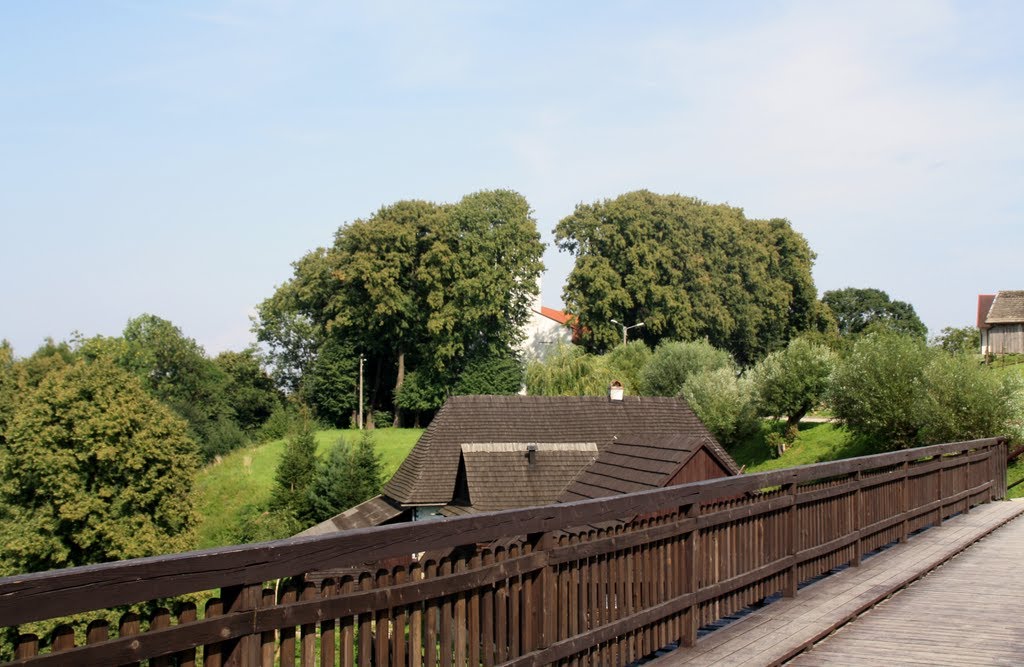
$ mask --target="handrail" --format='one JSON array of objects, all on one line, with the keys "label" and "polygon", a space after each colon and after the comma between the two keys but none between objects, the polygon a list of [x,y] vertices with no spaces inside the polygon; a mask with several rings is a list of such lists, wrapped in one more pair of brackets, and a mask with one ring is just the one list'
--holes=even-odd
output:
[{"label": "handrail", "polygon": [[[935,512],[940,523],[946,507],[961,506],[966,512],[978,498],[991,499],[1004,495],[1005,438],[993,437],[717,479],[611,497],[348,531],[340,533],[221,548],[0,578],[0,627],[208,590],[259,587],[265,582],[329,568],[356,567],[414,553],[530,536],[538,550],[498,564],[478,563],[467,571],[439,574],[427,584],[395,582],[384,591],[353,593],[318,601],[298,601],[265,609],[229,604],[226,616],[210,618],[77,649],[75,655],[140,658],[181,650],[180,638],[188,636],[197,641],[229,640],[291,624],[313,622],[328,608],[333,615],[359,614],[358,605],[417,605],[447,586],[462,591],[495,585],[504,579],[574,567],[573,563],[656,544],[679,543],[695,549],[691,535],[706,531],[734,530],[746,522],[782,514],[795,523],[798,514],[845,497],[861,508],[861,495],[885,491],[892,484],[902,485],[903,507],[867,525],[859,516],[853,529],[798,548],[794,529],[784,529],[791,546],[773,562],[739,567],[735,578],[696,588],[673,583],[680,590],[675,596],[656,600],[629,617],[595,627],[585,634],[596,642],[616,628],[644,627],[656,607],[667,615],[774,577],[787,577],[786,591],[795,591],[795,582],[815,561],[855,545],[859,563],[861,542],[901,526],[900,539],[906,539],[908,523]],[[641,520],[628,532],[557,544],[549,542],[556,532],[633,517],[664,517],[668,511],[676,518]],[[574,634],[575,641],[545,639],[547,657],[557,645],[563,652],[585,640]],[[932,479],[939,485],[912,505],[906,505],[910,486],[933,489]],[[958,486],[945,488],[942,481],[956,470]],[[749,494],[776,487],[784,491],[754,497]],[[745,562],[748,558],[738,551],[729,557]],[[596,622],[581,616],[579,624]]]}]

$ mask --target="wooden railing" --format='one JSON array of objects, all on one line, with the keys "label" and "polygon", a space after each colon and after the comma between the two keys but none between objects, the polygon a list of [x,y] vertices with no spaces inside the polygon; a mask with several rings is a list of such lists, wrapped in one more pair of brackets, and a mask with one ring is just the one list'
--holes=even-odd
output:
[{"label": "wooden railing", "polygon": [[[845,564],[858,565],[864,554],[977,505],[1005,496],[1006,444],[999,437],[719,479],[602,499],[350,531],[343,533],[133,560],[0,579],[0,627],[19,626],[15,664],[180,665],[315,665],[450,665],[626,664],[670,644],[693,646],[699,628],[776,593],[794,596],[799,583]],[[24,632],[31,624],[74,616],[76,623],[60,625],[40,638]],[[342,573],[335,578],[303,575],[327,570]],[[383,569],[373,563],[400,563]],[[427,552],[419,561],[408,556]]]}]

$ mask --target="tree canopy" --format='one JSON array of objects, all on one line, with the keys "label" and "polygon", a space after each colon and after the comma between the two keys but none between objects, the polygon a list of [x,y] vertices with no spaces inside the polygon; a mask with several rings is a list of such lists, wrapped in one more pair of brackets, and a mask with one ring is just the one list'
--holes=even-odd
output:
[{"label": "tree canopy", "polygon": [[906,302],[891,299],[887,293],[879,289],[847,287],[842,289],[827,291],[822,296],[823,303],[827,305],[836,319],[840,335],[844,336],[862,333],[870,328],[885,328],[925,339],[928,330],[917,315],[912,305]]},{"label": "tree canopy", "polygon": [[[418,370],[418,382],[432,384],[433,391],[417,391],[417,395],[449,393],[471,360],[506,355],[521,335],[540,271],[543,248],[527,201],[514,191],[498,190],[469,194],[457,203],[444,205],[421,201],[403,201],[381,208],[373,216],[344,225],[337,231],[333,247],[314,250],[296,262],[294,276],[260,306],[254,327],[259,338],[270,345],[279,377],[294,383],[296,377],[315,376],[316,361],[330,339],[336,350],[344,348],[367,356],[368,399],[375,407],[388,408],[400,390],[407,371]],[[306,394],[314,404],[321,402],[306,388]],[[343,361],[335,355],[333,365],[340,367]]]},{"label": "tree canopy", "polygon": [[566,309],[578,319],[586,346],[592,350],[606,350],[621,340],[619,329],[609,321],[614,318],[629,325],[643,321],[646,325],[632,333],[652,345],[665,338],[692,340],[706,337],[713,345],[730,351],[743,366],[780,347],[803,330],[827,327],[827,315],[818,302],[811,272],[814,256],[805,239],[784,219],[754,220],[746,218],[741,209],[722,204],[714,205],[679,195],[661,195],[642,190],[591,204],[579,204],[574,213],[559,222],[554,232],[559,249],[575,256],[575,264],[563,292]]},{"label": "tree canopy", "polygon": [[192,547],[193,514],[191,488],[198,461],[195,444],[186,434],[186,424],[143,389],[138,380],[106,358],[88,362],[80,360],[44,376],[38,388],[18,404],[7,430],[5,447],[0,448],[0,560],[5,574],[51,569],[184,550]]},{"label": "tree canopy", "polygon": [[825,346],[816,344],[804,338],[795,338],[782,350],[773,352],[755,366],[751,373],[751,379],[754,384],[759,412],[767,417],[787,417],[787,428],[795,428],[806,414],[824,400],[829,389],[831,376],[836,363],[836,354]]}]

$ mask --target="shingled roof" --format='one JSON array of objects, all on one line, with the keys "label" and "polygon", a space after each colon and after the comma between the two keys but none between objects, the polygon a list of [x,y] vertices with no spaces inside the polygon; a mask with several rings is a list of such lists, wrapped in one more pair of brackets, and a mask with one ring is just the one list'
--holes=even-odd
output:
[{"label": "shingled roof", "polygon": [[[384,487],[382,494],[403,505],[444,505],[452,502],[463,443],[596,443],[599,452],[611,444],[616,437],[628,433],[635,439],[679,434],[706,438],[708,447],[716,452],[717,457],[731,462],[731,458],[714,439],[683,399],[659,397],[627,397],[619,402],[602,397],[473,396],[458,396],[449,398],[392,479]],[[738,471],[735,463],[731,463],[731,471]]]},{"label": "shingled roof", "polygon": [[702,434],[677,433],[669,435],[649,436],[625,435],[603,449],[598,458],[590,467],[579,475],[558,498],[559,503],[629,493],[666,486],[691,458],[704,447],[717,467],[712,464],[713,471],[719,468],[727,474],[738,474],[739,470],[731,457],[723,452],[712,439]]},{"label": "shingled roof", "polygon": [[[461,446],[468,498],[458,499],[480,511],[491,511],[549,504],[554,502],[572,481],[598,457],[597,443],[586,443],[469,443]],[[457,496],[463,489],[456,489]],[[531,464],[531,447],[533,459]]]},{"label": "shingled roof", "polygon": [[989,309],[985,322],[989,325],[997,324],[1018,323],[1024,322],[1024,290],[1017,290],[1013,291],[1001,291],[997,293]]}]

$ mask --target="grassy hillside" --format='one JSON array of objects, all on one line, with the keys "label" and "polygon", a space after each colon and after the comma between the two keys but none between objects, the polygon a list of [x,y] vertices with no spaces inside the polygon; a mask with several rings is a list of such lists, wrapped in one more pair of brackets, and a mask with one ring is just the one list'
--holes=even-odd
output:
[{"label": "grassy hillside", "polygon": [[[233,525],[240,510],[247,505],[264,503],[269,499],[274,483],[275,468],[284,448],[284,440],[279,440],[257,445],[238,450],[204,468],[196,479],[197,509],[200,516],[198,547],[203,548],[223,545],[229,542],[225,537],[228,528]],[[385,480],[392,476],[422,433],[423,429],[388,429],[374,430],[376,447],[382,458]],[[335,430],[317,431],[318,454],[323,456],[339,438],[346,437],[353,443],[358,436],[359,430]]]},{"label": "grassy hillside", "polygon": [[846,429],[830,423],[801,423],[798,438],[781,457],[775,458],[772,450],[765,442],[765,436],[775,428],[770,422],[764,422],[760,433],[729,451],[740,466],[746,466],[745,472],[757,472],[858,456],[869,454],[862,445],[856,444]]}]

